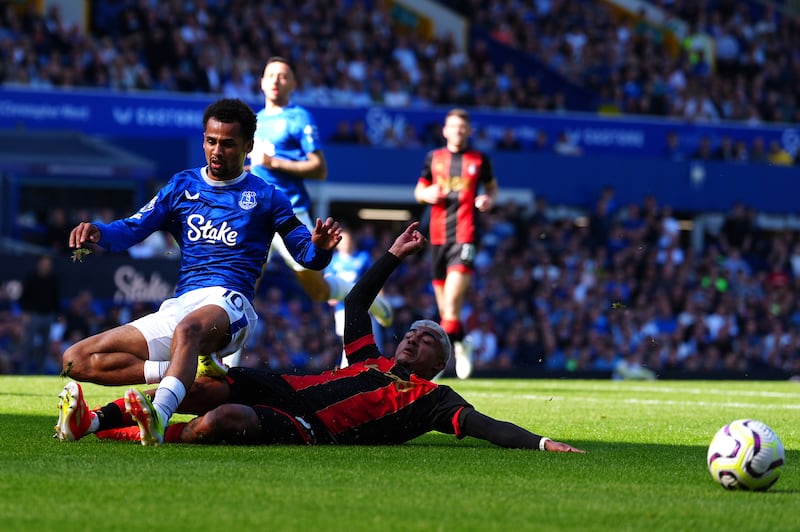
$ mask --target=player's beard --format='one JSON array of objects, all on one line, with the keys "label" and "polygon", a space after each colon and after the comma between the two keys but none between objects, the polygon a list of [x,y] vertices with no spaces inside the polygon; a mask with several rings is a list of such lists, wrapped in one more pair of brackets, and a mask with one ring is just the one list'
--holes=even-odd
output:
[{"label": "player's beard", "polygon": [[[224,161],[210,161],[209,166],[209,171],[214,178],[221,179],[227,179],[227,166]],[[219,165],[216,169],[211,163],[215,163]]]}]

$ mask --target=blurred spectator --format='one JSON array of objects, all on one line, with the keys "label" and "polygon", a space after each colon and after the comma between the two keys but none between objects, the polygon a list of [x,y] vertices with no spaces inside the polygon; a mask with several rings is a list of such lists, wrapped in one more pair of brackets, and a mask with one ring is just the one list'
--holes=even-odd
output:
[{"label": "blurred spectator", "polygon": [[553,145],[553,150],[556,154],[564,156],[579,156],[583,155],[583,150],[571,139],[566,131],[562,131],[558,136],[558,137]]},{"label": "blurred spectator", "polygon": [[[35,269],[28,274],[24,280],[22,292],[19,303],[23,313],[23,321],[26,325],[25,329],[24,346],[23,373],[31,373],[35,374],[44,373],[50,367],[47,363],[51,353],[51,331],[61,311],[60,298],[61,289],[59,279],[54,270],[54,262],[52,257],[48,255],[42,255],[37,260]],[[55,364],[56,369],[61,364]]]},{"label": "blurred spectator", "polygon": [[500,151],[521,151],[522,145],[518,139],[513,128],[506,128],[503,133],[503,135],[500,140],[496,144],[496,149]]},{"label": "blurred spectator", "polygon": [[749,154],[746,142],[742,140],[737,140],[734,145],[733,152],[733,161],[740,163],[748,163],[750,160],[750,154]]},{"label": "blurred spectator", "polygon": [[485,127],[478,127],[474,136],[471,140],[471,144],[474,149],[485,152],[492,152],[496,147],[496,142],[489,136],[488,131]]},{"label": "blurred spectator", "polygon": [[791,166],[794,164],[794,160],[790,153],[782,147],[778,140],[770,140],[767,158],[767,160],[770,164],[778,166]]},{"label": "blurred spectator", "polygon": [[350,122],[346,120],[342,120],[338,122],[335,132],[329,137],[329,142],[335,144],[353,144],[357,143],[357,138],[352,130]]},{"label": "blurred spectator", "polygon": [[403,129],[403,133],[399,140],[400,142],[400,147],[405,148],[422,148],[423,144],[418,135],[416,129],[413,124],[407,123]]},{"label": "blurred spectator", "polygon": [[[342,239],[336,249],[330,263],[326,269],[326,275],[334,275],[351,285],[359,279],[372,263],[371,255],[365,250],[359,248],[355,233],[349,227],[342,227]],[[345,325],[344,303],[340,301],[328,301],[334,309],[335,331],[336,335],[342,338],[344,333]],[[373,317],[373,326],[376,336],[376,343],[382,345],[382,335],[383,331]],[[342,352],[341,367],[347,366],[346,356]]]},{"label": "blurred spectator", "polygon": [[749,161],[756,163],[768,163],[768,156],[765,149],[764,140],[762,136],[756,136],[753,140],[751,148],[749,155]]},{"label": "blurred spectator", "polygon": [[69,305],[63,316],[63,325],[61,338],[66,345],[71,345],[82,339],[87,337],[96,332],[97,316],[94,308],[95,302],[91,291],[87,290],[82,290],[70,300]]},{"label": "blurred spectator", "polygon": [[710,98],[706,89],[701,86],[695,86],[689,89],[689,95],[683,104],[683,117],[693,122],[718,122],[720,118],[719,112]]},{"label": "blurred spectator", "polygon": [[351,80],[351,90],[347,102],[348,105],[356,107],[369,107],[372,103],[372,99],[363,81],[356,79]]},{"label": "blurred spectator", "polygon": [[720,230],[719,241],[722,252],[728,255],[732,255],[734,250],[739,250],[745,255],[751,251],[753,244],[754,228],[751,220],[747,212],[746,206],[742,202],[737,202],[726,217]]},{"label": "blurred spectator", "polygon": [[385,148],[397,148],[401,146],[401,141],[398,137],[397,133],[394,127],[387,127],[383,133],[383,137],[378,145]]},{"label": "blurred spectator", "polygon": [[399,79],[390,79],[387,89],[383,92],[383,96],[381,102],[388,107],[408,107],[411,101],[408,91],[402,84]]},{"label": "blurred spectator", "polygon": [[0,283],[0,374],[5,374],[22,371],[21,353],[24,348],[25,340],[25,328],[23,322],[20,318],[18,305],[13,304],[9,291],[8,283]]},{"label": "blurred spectator", "polygon": [[723,135],[720,140],[720,144],[713,153],[713,159],[719,161],[730,162],[736,160],[736,155],[732,138],[727,135]]},{"label": "blurred spectator", "polygon": [[532,146],[532,150],[538,152],[551,152],[553,148],[549,144],[549,139],[548,135],[546,131],[542,129],[538,129]]},{"label": "blurred spectator", "polygon": [[165,231],[156,231],[140,242],[128,248],[128,252],[131,257],[137,259],[163,258],[174,259],[180,259],[181,256],[179,247],[173,236]]},{"label": "blurred spectator", "polygon": [[673,130],[667,132],[665,152],[665,157],[672,161],[679,162],[686,159],[686,155],[681,146],[680,138],[677,132]]},{"label": "blurred spectator", "polygon": [[713,160],[714,156],[714,152],[712,147],[711,138],[707,135],[703,135],[700,139],[698,145],[696,149],[692,154],[691,159],[701,161],[708,161]]},{"label": "blurred spectator", "polygon": [[488,313],[482,313],[477,319],[477,323],[475,327],[468,331],[463,341],[471,346],[474,368],[478,370],[484,369],[510,369],[510,361],[507,359],[501,359],[498,349],[498,342],[497,337],[492,325],[492,319]]},{"label": "blurred spectator", "polygon": [[45,232],[42,241],[43,245],[57,254],[62,255],[66,255],[72,253],[68,246],[69,235],[71,230],[70,222],[67,218],[66,209],[57,206],[49,210],[48,221],[45,228]]},{"label": "blurred spectator", "polygon": [[367,135],[366,128],[366,124],[361,120],[357,120],[352,123],[352,134],[356,145],[368,146],[372,144],[372,143]]},{"label": "blurred spectator", "polygon": [[226,80],[222,82],[222,86],[221,95],[226,98],[238,98],[247,101],[258,97],[259,93],[257,89],[259,85],[257,78],[249,72],[245,72],[239,64],[234,62],[231,66],[230,74]]}]

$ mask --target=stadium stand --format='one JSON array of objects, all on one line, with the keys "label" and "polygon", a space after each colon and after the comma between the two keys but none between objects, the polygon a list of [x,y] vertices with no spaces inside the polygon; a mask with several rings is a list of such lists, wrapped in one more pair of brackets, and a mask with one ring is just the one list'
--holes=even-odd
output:
[{"label": "stadium stand", "polygon": [[[85,34],[74,24],[65,23],[56,4],[41,17],[31,7],[20,13],[9,3],[2,14],[0,40],[2,83],[41,87],[102,87],[118,91],[147,90],[213,93],[258,98],[263,56],[284,55],[298,65],[298,101],[308,104],[425,106],[435,104],[531,109],[602,110],[606,113],[674,116],[694,120],[744,120],[756,123],[797,122],[800,71],[798,17],[758,3],[745,1],[659,2],[666,22],[654,23],[643,10],[635,14],[614,7],[614,3],[577,0],[531,2],[518,10],[516,1],[498,0],[491,2],[445,2],[469,19],[474,29],[469,50],[460,50],[450,38],[412,39],[399,26],[383,3],[361,2],[328,3],[314,0],[295,10],[291,2],[195,2],[191,4],[93,1],[91,33]],[[678,20],[686,35],[673,30]]]},{"label": "stadium stand", "polygon": [[[702,2],[661,1],[652,3],[678,19],[716,44],[714,57],[702,55],[692,39],[673,42],[667,32],[636,14],[623,14],[606,4],[576,0],[530,2],[521,10],[515,2],[445,2],[468,16],[475,29],[469,50],[460,50],[451,39],[406,39],[382,3],[309,1],[296,8],[293,2],[195,2],[191,11],[182,3],[94,1],[90,33],[64,22],[56,6],[43,15],[6,3],[0,17],[0,80],[6,86],[36,89],[102,88],[117,92],[148,91],[221,94],[259,100],[258,82],[265,56],[285,55],[298,65],[298,101],[309,104],[410,106],[463,105],[484,108],[554,111],[589,110],[605,113],[672,116],[696,121],[797,122],[800,68],[798,18],[787,13],[751,7],[752,2]],[[479,356],[476,375],[614,375],[621,368],[647,367],[661,376],[760,375],[783,377],[800,374],[800,230],[773,224],[743,206],[703,232],[682,227],[669,206],[652,196],[638,204],[619,205],[609,189],[590,211],[565,211],[540,197],[534,207],[507,202],[485,218],[475,288],[468,299],[465,320],[471,334],[495,337],[496,349]],[[255,302],[262,320],[246,363],[280,369],[329,367],[340,353],[329,307],[304,300],[296,293],[265,289]],[[385,288],[395,307],[395,323],[385,336],[389,344],[417,318],[436,318],[425,255],[403,264]],[[53,336],[53,361],[77,333],[93,333],[125,320],[143,309],[95,301],[86,292],[65,304],[65,330]],[[0,372],[20,371],[19,346],[24,340],[9,283],[0,289]],[[707,156],[733,161],[762,160],[755,146],[738,146],[733,138],[731,151]],[[393,231],[366,223],[361,229],[365,249]],[[67,213],[70,222],[102,214],[74,208]],[[422,130],[418,142],[434,143]],[[761,148],[766,165],[768,147]]]}]

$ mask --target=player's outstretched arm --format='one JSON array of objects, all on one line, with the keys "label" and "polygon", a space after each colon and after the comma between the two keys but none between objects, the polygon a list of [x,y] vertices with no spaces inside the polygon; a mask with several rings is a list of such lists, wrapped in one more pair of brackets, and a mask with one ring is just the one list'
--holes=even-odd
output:
[{"label": "player's outstretched arm", "polygon": [[565,443],[554,441],[549,438],[538,435],[510,422],[497,420],[474,410],[470,409],[464,413],[461,421],[463,434],[485,440],[502,447],[513,448],[544,450],[554,452],[569,452],[584,453],[587,452]]}]

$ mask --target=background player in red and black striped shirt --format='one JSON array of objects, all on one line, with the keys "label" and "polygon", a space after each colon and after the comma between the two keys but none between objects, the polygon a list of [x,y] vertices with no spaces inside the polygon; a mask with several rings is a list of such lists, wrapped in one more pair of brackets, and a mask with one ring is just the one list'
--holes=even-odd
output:
[{"label": "background player in red and black striped shirt", "polygon": [[469,287],[474,267],[477,239],[476,213],[489,211],[494,204],[498,188],[488,155],[469,147],[469,138],[472,133],[470,117],[464,109],[453,109],[447,113],[442,131],[446,146],[428,153],[414,192],[416,201],[431,205],[429,236],[432,248],[432,282],[440,317],[440,324],[449,335],[455,347],[457,376],[467,379],[472,369],[470,348],[462,343],[464,335],[461,313],[466,292]]},{"label": "background player in red and black striped shirt", "polygon": [[[480,413],[450,387],[429,380],[441,371],[450,355],[451,346],[448,336],[438,324],[427,319],[415,322],[399,344],[393,357],[387,359],[375,344],[368,309],[374,297],[403,258],[420,250],[426,242],[414,222],[398,237],[384,256],[377,260],[356,284],[345,300],[345,351],[351,364],[347,367],[311,375],[281,375],[263,369],[231,368],[225,379],[199,378],[181,408],[183,412],[204,411],[211,405],[222,405],[188,423],[176,423],[168,427],[165,441],[189,443],[305,444],[324,443],[373,445],[402,443],[433,430],[462,437],[471,436],[502,446],[564,452],[583,452],[571,446],[537,435],[511,423],[497,420]],[[87,430],[83,434],[126,422],[117,402],[103,407],[102,426]],[[139,439],[141,429],[132,426],[133,431],[106,431],[98,435],[124,439]]]}]

